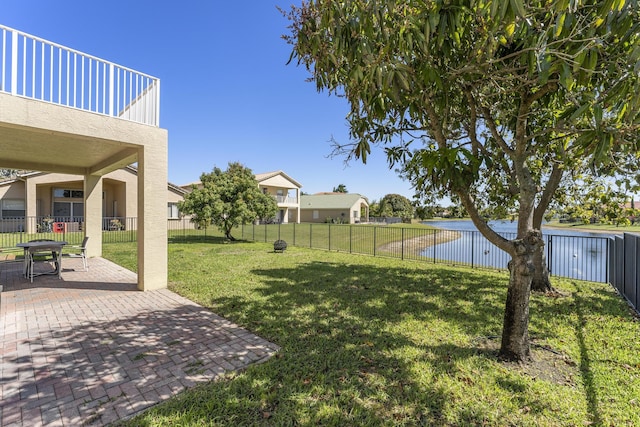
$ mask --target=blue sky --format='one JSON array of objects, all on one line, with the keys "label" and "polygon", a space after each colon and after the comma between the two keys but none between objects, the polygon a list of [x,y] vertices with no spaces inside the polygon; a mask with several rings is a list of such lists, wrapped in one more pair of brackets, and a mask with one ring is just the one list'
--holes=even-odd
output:
[{"label": "blue sky", "polygon": [[329,139],[348,142],[348,129],[345,118],[349,107],[343,99],[317,92],[314,84],[306,81],[308,74],[304,68],[286,64],[292,49],[279,37],[287,31],[288,22],[275,6],[289,7],[291,0],[280,2],[253,0],[243,2],[203,0],[198,1],[116,0],[110,1],[64,0],[2,0],[0,23],[42,38],[157,77],[161,79],[161,100],[160,123],[169,133],[169,181],[180,185],[197,180],[202,172],[210,172],[214,166],[225,168],[229,162],[238,161],[258,173],[281,169],[303,185],[303,191],[310,193],[328,191],[342,183],[350,191],[378,200],[387,193],[398,193],[410,198],[414,195],[409,184],[388,169],[384,152],[375,149],[365,166],[355,160],[346,167],[342,158],[327,158],[331,151]]}]

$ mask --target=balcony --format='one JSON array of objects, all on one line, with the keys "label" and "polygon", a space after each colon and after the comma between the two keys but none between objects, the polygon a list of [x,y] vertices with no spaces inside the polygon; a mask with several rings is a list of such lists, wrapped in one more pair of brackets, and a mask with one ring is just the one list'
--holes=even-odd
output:
[{"label": "balcony", "polygon": [[0,25],[0,92],[28,98],[154,126],[159,126],[160,85],[159,79],[31,35]]},{"label": "balcony", "polygon": [[298,201],[296,197],[285,196],[275,195],[277,196],[273,196],[276,200],[276,201],[279,205],[283,204],[290,205],[297,205]]}]

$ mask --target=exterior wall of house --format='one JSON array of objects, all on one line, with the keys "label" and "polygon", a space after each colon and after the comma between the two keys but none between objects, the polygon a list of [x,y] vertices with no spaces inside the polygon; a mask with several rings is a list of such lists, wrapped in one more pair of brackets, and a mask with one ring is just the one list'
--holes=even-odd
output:
[{"label": "exterior wall of house", "polygon": [[[108,173],[104,178],[103,190],[107,199],[105,217],[117,217],[122,218],[138,216],[137,195],[137,176],[129,170],[125,169],[121,169]],[[114,200],[116,204],[114,213]]]},{"label": "exterior wall of house", "polygon": [[275,197],[279,209],[275,218],[283,223],[294,222],[300,223],[300,187],[289,180],[280,173],[269,178],[258,181],[259,187],[264,193]]},{"label": "exterior wall of house", "polygon": [[4,186],[0,186],[0,199],[15,199],[24,200],[25,193],[24,192],[25,187],[23,181],[16,181]]},{"label": "exterior wall of house", "polygon": [[[327,218],[336,219],[340,219],[340,221],[352,224],[361,222],[363,219],[361,216],[361,209],[364,205],[368,210],[368,205],[364,199],[360,199],[353,205],[349,208],[331,209],[315,209],[311,207],[307,208],[301,208],[301,221],[305,222],[322,223],[327,222]],[[314,211],[317,211],[318,217],[314,219]],[[356,216],[354,216],[354,212],[358,212]]]},{"label": "exterior wall of house", "polygon": [[[20,200],[24,200],[25,194],[25,183],[22,181],[15,181],[0,187],[0,200],[6,200],[11,201]],[[0,232],[16,232],[20,231],[24,228],[24,224],[18,223],[13,219],[6,219],[2,218],[0,221]]]},{"label": "exterior wall of house", "polygon": [[[339,219],[343,222],[351,222],[351,218],[349,216],[349,209],[301,209],[301,218],[302,222],[322,223],[327,222],[327,218],[335,219]],[[318,218],[314,218],[314,211],[318,211]]]},{"label": "exterior wall of house", "polygon": [[[106,174],[102,180],[102,194],[100,198],[100,217],[117,218],[130,229],[135,226],[135,223],[125,223],[125,218],[137,218],[137,200],[138,192],[137,177],[135,173],[128,169],[120,169]],[[31,202],[25,202],[25,213],[27,217],[37,217],[54,216],[54,189],[84,190],[84,180],[77,175],[57,173],[47,173],[45,174],[36,174],[25,178],[31,191],[35,191],[35,197],[30,196]],[[17,180],[4,185],[0,184],[0,200],[24,200],[27,193],[25,181]],[[37,225],[37,221],[31,220],[27,221],[26,225],[18,224],[15,220],[5,221],[0,219],[0,232],[16,232],[25,227],[34,229]],[[182,194],[167,189],[167,202],[177,203],[183,199]],[[79,221],[67,221],[72,229],[82,229],[83,223]],[[65,199],[65,201],[84,203],[83,199]],[[101,228],[109,227],[109,223],[101,223]],[[162,212],[166,215],[166,205]],[[37,230],[30,229],[25,231],[33,232]]]}]

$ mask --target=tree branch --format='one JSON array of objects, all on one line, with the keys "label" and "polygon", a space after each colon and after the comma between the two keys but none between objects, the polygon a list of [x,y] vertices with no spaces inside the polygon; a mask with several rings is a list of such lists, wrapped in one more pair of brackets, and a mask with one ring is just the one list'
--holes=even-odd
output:
[{"label": "tree branch", "polygon": [[494,231],[480,215],[478,210],[469,192],[465,189],[454,189],[454,192],[457,194],[475,226],[482,234],[488,240],[493,244],[513,256],[514,254],[514,247],[511,242]]},{"label": "tree branch", "polygon": [[564,170],[559,163],[554,163],[553,168],[538,204],[534,209],[533,226],[537,229],[541,229],[543,217],[553,197],[561,182]]}]

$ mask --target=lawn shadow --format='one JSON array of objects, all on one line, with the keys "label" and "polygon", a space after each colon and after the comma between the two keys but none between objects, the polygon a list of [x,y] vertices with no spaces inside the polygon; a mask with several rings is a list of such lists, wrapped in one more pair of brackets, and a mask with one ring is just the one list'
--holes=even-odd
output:
[{"label": "lawn shadow", "polygon": [[[366,422],[372,425],[390,423],[436,425],[445,423],[444,414],[452,397],[447,389],[433,381],[416,380],[415,363],[428,364],[433,378],[445,375],[452,377],[469,375],[460,371],[460,363],[471,358],[479,359],[478,365],[497,363],[496,353],[474,344],[474,337],[496,334],[501,328],[501,318],[506,287],[488,282],[485,275],[444,268],[417,270],[318,261],[303,263],[291,268],[274,268],[254,269],[252,273],[261,277],[260,299],[235,296],[216,299],[210,302],[214,310],[281,346],[280,355],[266,366],[253,369],[247,378],[234,380],[234,385],[215,385],[215,394],[228,402],[243,398],[236,393],[244,388],[237,383],[272,384],[274,389],[266,393],[270,397],[262,402],[261,409],[271,415],[265,423],[271,425],[317,424],[350,425]],[[452,330],[462,331],[459,336],[450,339],[435,330],[432,338],[401,327],[407,321],[418,329],[442,322],[450,323]],[[480,410],[470,410],[458,415],[469,425],[483,424],[487,415]],[[537,406],[524,395],[520,397],[533,409]],[[326,412],[322,402],[336,410]]]},{"label": "lawn shadow", "polygon": [[[167,306],[152,305],[131,315],[105,314],[103,319],[95,315],[67,324],[53,325],[50,330],[31,328],[29,336],[18,340],[15,345],[30,351],[8,352],[3,357],[2,382],[5,386],[0,408],[0,425],[17,411],[34,416],[33,409],[38,407],[44,423],[62,422],[66,425],[105,425],[139,412],[199,383],[207,382],[228,372],[268,358],[277,348],[214,314],[207,309],[190,303],[180,305],[175,301]],[[122,307],[138,304],[134,300],[143,300],[147,297],[142,292],[129,292],[118,297]],[[97,309],[90,306],[79,309],[87,313]],[[102,292],[99,300],[104,301],[112,296]]]},{"label": "lawn shadow", "polygon": [[238,239],[234,241],[230,241],[230,240],[223,236],[201,235],[173,235],[169,237],[169,244],[200,244],[204,243],[219,244],[242,243],[246,243],[247,241]]}]

